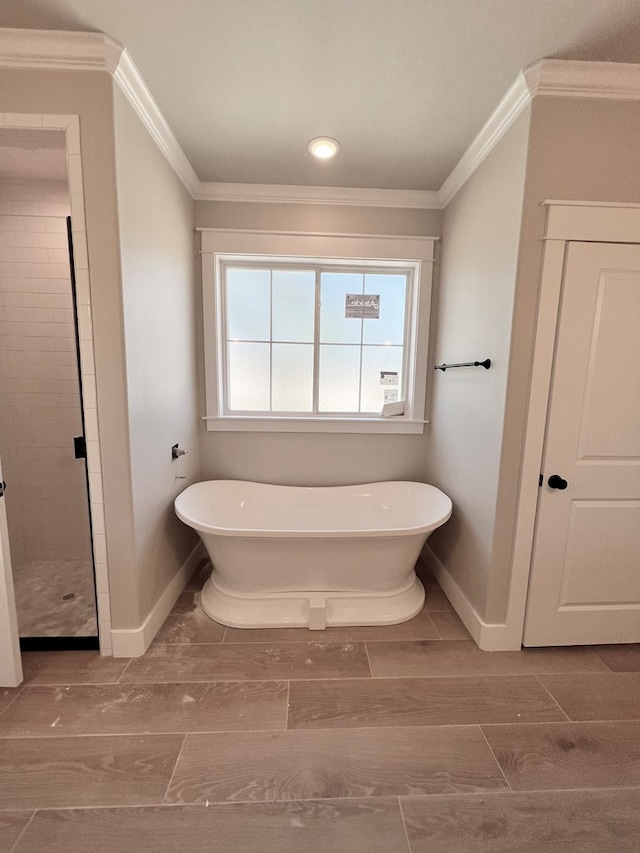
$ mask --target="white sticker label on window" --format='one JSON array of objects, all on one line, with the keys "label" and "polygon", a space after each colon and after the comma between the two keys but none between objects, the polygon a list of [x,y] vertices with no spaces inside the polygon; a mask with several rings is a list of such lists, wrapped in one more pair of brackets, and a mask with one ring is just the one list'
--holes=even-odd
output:
[{"label": "white sticker label on window", "polygon": [[356,318],[379,319],[380,303],[380,296],[371,294],[346,294],[345,299],[345,318]]},{"label": "white sticker label on window", "polygon": [[384,403],[390,403],[398,401],[398,389],[384,389]]},{"label": "white sticker label on window", "polygon": [[380,371],[380,385],[398,385],[398,371]]}]

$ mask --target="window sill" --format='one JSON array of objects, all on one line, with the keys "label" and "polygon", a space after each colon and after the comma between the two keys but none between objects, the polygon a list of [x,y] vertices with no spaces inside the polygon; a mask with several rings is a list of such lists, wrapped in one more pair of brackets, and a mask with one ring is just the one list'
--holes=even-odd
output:
[{"label": "window sill", "polygon": [[361,419],[357,418],[342,418],[262,417],[206,416],[202,418],[206,423],[207,431],[240,432],[297,432],[379,434],[423,434],[425,424],[430,422],[423,420],[415,420],[403,417]]}]

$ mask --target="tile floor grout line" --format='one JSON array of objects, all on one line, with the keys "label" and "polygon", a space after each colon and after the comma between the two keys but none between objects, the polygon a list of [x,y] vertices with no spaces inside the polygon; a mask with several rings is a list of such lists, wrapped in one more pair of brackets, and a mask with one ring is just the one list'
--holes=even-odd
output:
[{"label": "tile floor grout line", "polygon": [[122,672],[116,680],[115,682],[108,682],[111,683],[120,684],[122,679],[127,671],[129,667],[134,659],[135,658],[130,658],[126,665],[125,666]]},{"label": "tile floor grout line", "polygon": [[286,684],[289,679],[283,678],[267,678],[258,680],[219,679],[204,681],[183,680],[151,682],[153,681],[127,682],[121,683],[115,682],[82,682],[38,683],[25,685],[20,697],[27,691],[43,689],[49,690],[86,687],[99,689],[113,687],[113,688],[126,687],[130,688],[137,687],[145,687],[151,685],[179,685],[193,683],[201,683],[214,685],[223,684],[273,684],[277,683]]},{"label": "tile floor grout line", "polygon": [[507,786],[507,791],[514,792],[506,776],[502,767],[499,762],[491,745],[485,733],[482,725],[480,725],[479,728],[482,735],[490,751],[493,758],[496,763],[505,782]]},{"label": "tile floor grout line", "polygon": [[370,678],[374,678],[373,672],[373,668],[371,664],[371,661],[367,642],[365,642],[364,645],[365,652],[367,660],[367,664],[369,669]]},{"label": "tile floor grout line", "polygon": [[571,718],[564,709],[560,703],[553,695],[543,682],[539,674],[536,674],[536,678],[543,688],[548,694],[552,700],[558,707],[562,713],[567,719],[567,721],[572,722]]},{"label": "tile floor grout line", "polygon": [[[24,741],[28,742],[49,740],[53,742],[57,741],[77,739],[87,739],[92,738],[97,739],[138,738],[154,738],[183,737],[187,734],[209,734],[201,732],[187,732],[183,731],[142,732],[90,733],[74,733],[57,735],[36,735],[32,736],[26,735],[20,735],[10,736],[0,734],[0,743],[7,741],[15,742],[18,741]],[[243,731],[238,731],[237,734],[246,734],[249,732]],[[222,734],[227,734],[230,732],[222,732]],[[213,735],[217,732],[209,732]],[[268,731],[274,731],[270,729]]]},{"label": "tile floor grout line", "polygon": [[[391,643],[410,642],[451,642],[466,641],[466,638],[448,640],[439,636],[418,636],[409,638],[392,638],[375,640],[370,638],[364,639],[357,637],[345,637],[341,639],[329,640],[323,642],[327,644],[333,644],[375,642]],[[191,646],[196,645],[209,645],[213,646],[222,645],[226,647],[250,646],[261,645],[266,642],[262,640],[250,640],[227,640],[223,642],[195,643],[191,642],[187,643],[182,642],[170,643],[154,643],[153,645]],[[323,640],[295,640],[279,639],[270,643],[274,645],[319,645]]]},{"label": "tile floor grout line", "polygon": [[160,805],[163,805],[165,802],[170,789],[181,757],[186,743],[187,737],[187,733],[185,733],[179,750],[177,756],[176,761],[167,786],[161,801]]},{"label": "tile floor grout line", "polygon": [[469,791],[458,793],[416,794],[402,794],[398,795],[401,800],[450,798],[482,798],[487,796],[506,797],[533,794],[545,794],[557,792],[568,793],[599,792],[621,792],[625,791],[634,792],[640,790],[640,783],[635,786],[605,787],[595,786],[589,787],[561,788],[499,789],[492,789]]},{"label": "tile floor grout line", "polygon": [[27,822],[23,828],[15,842],[9,850],[8,853],[12,853],[17,850],[18,846],[20,843],[28,828],[36,816],[38,809],[33,810]]},{"label": "tile floor grout line", "polygon": [[609,671],[610,672],[616,672],[604,659],[599,656],[597,652],[596,652],[591,649],[589,649],[590,654],[596,657],[598,661],[600,661]]},{"label": "tile floor grout line", "polygon": [[191,678],[180,680],[173,678],[162,680],[144,679],[128,681],[121,681],[128,669],[128,665],[117,681],[90,681],[86,682],[64,681],[50,681],[32,682],[25,684],[25,688],[30,687],[63,687],[133,685],[154,684],[223,683],[259,683],[279,681],[313,682],[324,681],[338,682],[353,681],[363,682],[378,681],[426,681],[439,679],[443,680],[490,679],[535,679],[539,681],[538,675],[593,675],[594,673],[585,672],[579,673],[535,673],[529,672],[521,673],[479,674],[469,673],[448,675],[441,673],[429,675],[412,675],[356,676],[352,675],[342,676],[321,676],[314,678],[307,675],[296,677],[282,675],[268,678],[255,678],[229,677],[220,679],[202,678]]},{"label": "tile floor grout line", "polygon": [[28,686],[23,683],[19,685],[20,689],[4,708],[0,712],[0,721],[1,723],[2,716],[8,709],[15,702],[18,697],[22,695],[24,691]]},{"label": "tile floor grout line", "polygon": [[[411,800],[464,799],[468,798],[507,797],[548,794],[552,793],[573,794],[594,793],[599,792],[606,793],[635,792],[640,790],[640,784],[636,786],[627,786],[611,788],[594,787],[572,788],[500,789],[489,789],[464,793],[408,794],[391,795],[387,794],[368,797],[359,796],[345,797],[316,797],[291,799],[261,800],[236,800],[210,801],[210,806],[219,806],[246,805],[259,807],[281,803],[336,802],[390,800],[388,799]],[[35,808],[0,808],[0,816],[3,812],[34,811],[33,818],[37,812],[55,812],[101,810],[178,808],[207,808],[204,802],[173,803],[152,802],[150,803],[122,803],[111,805],[44,806]]]},{"label": "tile floor grout line", "polygon": [[321,803],[332,802],[347,803],[355,801],[370,802],[416,798],[428,800],[439,797],[496,796],[512,796],[518,794],[567,792],[600,791],[616,792],[623,790],[640,791],[640,787],[633,789],[548,789],[516,791],[502,789],[498,790],[489,789],[467,794],[449,794],[445,793],[413,795],[397,794],[379,794],[372,796],[318,796],[303,798],[279,798],[268,800],[245,800],[241,799],[227,800],[213,800],[197,801],[174,803],[160,801],[128,803],[59,806],[38,806],[34,808],[17,809],[13,808],[0,809],[0,817],[2,812],[29,811],[40,812],[51,811],[102,810],[112,809],[117,810],[135,808],[189,808],[200,807],[205,809],[214,806],[224,807],[238,805],[262,807],[280,804],[301,803]]},{"label": "tile floor grout line", "polygon": [[[238,735],[275,733],[281,734],[287,731],[325,731],[325,729],[301,729],[268,728],[264,729],[191,729],[151,731],[128,731],[106,732],[102,731],[67,733],[58,735],[42,734],[27,735],[23,734],[4,734],[0,732],[0,744],[4,741],[41,741],[45,740],[58,741],[65,739],[112,738],[155,738],[175,736],[198,735]],[[344,727],[348,730],[361,730],[354,728]],[[360,727],[366,729],[371,727]]]},{"label": "tile floor grout line", "polygon": [[[427,610],[427,615],[430,623],[433,627],[437,635],[437,640],[443,641],[446,638],[443,638],[441,633],[437,626],[431,617],[431,613]],[[464,638],[459,638],[462,639],[466,639]]]},{"label": "tile floor grout line", "polygon": [[59,741],[64,739],[115,738],[143,737],[150,738],[191,735],[239,735],[293,732],[317,734],[321,732],[353,732],[374,730],[378,732],[387,730],[404,732],[408,729],[418,729],[425,732],[432,732],[443,729],[469,729],[483,727],[490,727],[494,728],[510,726],[526,727],[575,724],[576,725],[597,725],[601,723],[612,725],[627,722],[638,722],[637,720],[629,721],[601,721],[559,721],[528,723],[513,722],[509,723],[485,723],[414,725],[391,725],[379,726],[372,724],[353,726],[328,726],[322,727],[238,729],[166,729],[155,731],[125,731],[107,732],[103,731],[87,732],[65,732],[58,735],[44,733],[28,734],[19,733],[15,734],[0,732],[0,743],[7,741]]},{"label": "tile floor grout line", "polygon": [[196,735],[238,735],[292,732],[308,733],[329,732],[352,732],[372,730],[379,731],[400,731],[404,732],[408,729],[417,729],[424,733],[445,729],[459,729],[468,730],[473,728],[515,726],[519,728],[556,725],[597,725],[601,723],[612,725],[629,722],[634,723],[640,722],[636,720],[578,721],[561,721],[512,722],[502,723],[442,723],[419,725],[389,725],[379,726],[369,723],[367,725],[291,728],[227,729],[190,729],[149,731],[89,732],[67,733],[56,735],[46,733],[29,735],[25,734],[9,734],[0,732],[0,742],[21,740],[25,741],[46,740],[57,741],[66,738],[97,738],[158,737]]},{"label": "tile floor grout line", "polygon": [[406,824],[405,815],[402,806],[401,797],[399,794],[396,799],[397,799],[399,809],[407,846],[408,853],[412,853],[413,849],[409,838],[407,825]]}]

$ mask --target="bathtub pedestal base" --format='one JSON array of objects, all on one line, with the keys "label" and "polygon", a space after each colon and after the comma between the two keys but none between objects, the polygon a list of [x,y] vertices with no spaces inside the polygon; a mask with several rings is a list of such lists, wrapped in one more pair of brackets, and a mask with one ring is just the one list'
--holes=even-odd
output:
[{"label": "bathtub pedestal base", "polygon": [[221,587],[216,581],[215,572],[204,584],[201,596],[201,605],[205,613],[217,622],[226,626],[239,628],[306,627],[311,630],[322,630],[327,627],[338,626],[371,626],[401,623],[414,617],[422,608],[425,596],[424,589],[413,571],[406,584],[400,588],[387,592],[294,591],[288,592],[281,591],[250,594],[232,592]]}]

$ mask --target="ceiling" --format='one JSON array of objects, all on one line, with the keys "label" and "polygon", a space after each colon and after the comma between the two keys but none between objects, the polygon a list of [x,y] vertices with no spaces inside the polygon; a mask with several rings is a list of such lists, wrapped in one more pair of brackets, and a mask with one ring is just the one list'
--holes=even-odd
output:
[{"label": "ceiling", "polygon": [[[103,31],[126,47],[201,181],[424,190],[438,190],[518,73],[541,57],[640,63],[640,0],[134,0],[1,0],[0,23],[2,27]],[[306,149],[309,139],[323,134],[339,139],[342,151],[332,162],[313,161]]]}]

